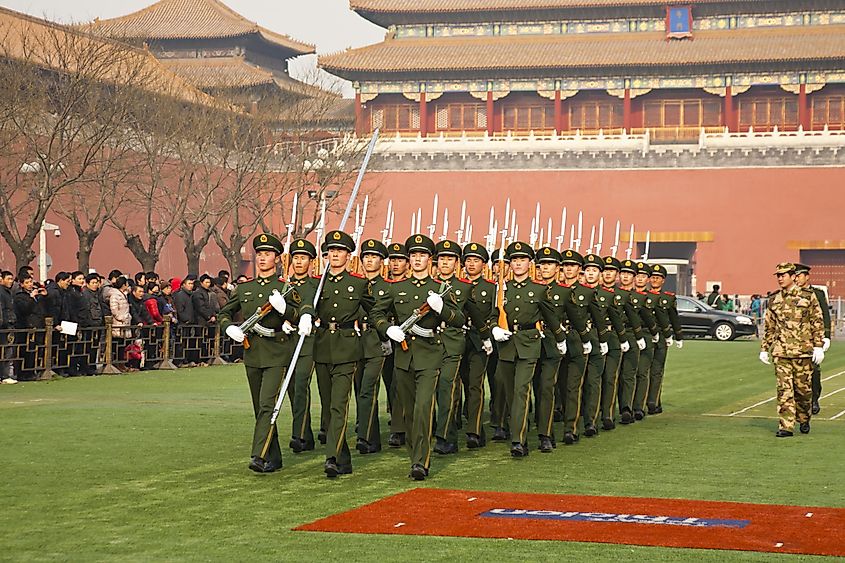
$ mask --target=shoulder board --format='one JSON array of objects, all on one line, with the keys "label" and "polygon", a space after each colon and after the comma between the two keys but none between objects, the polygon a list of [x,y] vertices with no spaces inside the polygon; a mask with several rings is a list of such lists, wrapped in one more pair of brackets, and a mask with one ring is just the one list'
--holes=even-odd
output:
[{"label": "shoulder board", "polygon": [[660,292],[655,290],[651,290],[651,291],[648,292],[655,295],[660,295]]},{"label": "shoulder board", "polygon": [[469,279],[461,278],[457,278],[460,282],[468,284],[472,283]]},{"label": "shoulder board", "polygon": [[320,280],[322,277],[323,276],[313,275],[310,277],[313,279]]},{"label": "shoulder board", "polygon": [[400,280],[388,279],[383,278],[382,281],[383,281],[390,284],[397,283],[404,280]]},{"label": "shoulder board", "polygon": [[664,291],[664,295],[671,296],[675,296],[675,294],[674,292]]},{"label": "shoulder board", "polygon": [[363,275],[355,272],[349,272],[349,274],[353,277],[361,279],[365,279],[367,278]]},{"label": "shoulder board", "polygon": [[637,294],[642,295],[647,295],[647,293],[639,290],[635,290]]},{"label": "shoulder board", "polygon": [[561,287],[567,288],[571,288],[571,285],[565,283],[559,282],[558,281],[558,285]]},{"label": "shoulder board", "polygon": [[278,279],[279,282],[285,282],[285,280],[284,276],[279,276]]},{"label": "shoulder board", "polygon": [[443,281],[439,279],[432,276],[431,279],[433,282],[438,283],[444,283]]},{"label": "shoulder board", "polygon": [[484,280],[485,281],[491,284],[495,284],[497,282],[495,282],[491,279],[483,278]]}]

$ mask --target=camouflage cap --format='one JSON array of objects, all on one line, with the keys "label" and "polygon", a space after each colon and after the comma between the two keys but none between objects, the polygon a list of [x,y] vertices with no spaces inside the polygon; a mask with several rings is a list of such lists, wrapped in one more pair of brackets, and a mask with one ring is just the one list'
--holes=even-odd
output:
[{"label": "camouflage cap", "polygon": [[460,259],[462,252],[461,247],[456,242],[449,240],[443,240],[436,243],[434,257],[442,256],[453,256]]},{"label": "camouflage cap", "polygon": [[428,236],[421,234],[411,235],[406,241],[405,246],[409,254],[416,252],[424,252],[434,256],[435,244]]},{"label": "camouflage cap", "polygon": [[397,258],[408,259],[408,253],[404,245],[400,243],[391,243],[388,248],[388,258]]},{"label": "camouflage cap", "polygon": [[794,274],[796,271],[796,264],[789,262],[782,262],[777,265],[775,270],[774,275],[783,274]]},{"label": "camouflage cap", "polygon": [[620,272],[628,272],[633,274],[637,274],[637,268],[636,263],[630,260],[626,259],[627,260],[622,261],[620,265]]},{"label": "camouflage cap", "polygon": [[602,258],[596,254],[587,254],[584,258],[583,268],[586,268],[591,266],[596,267],[600,270],[604,270],[604,263]]},{"label": "camouflage cap", "polygon": [[621,264],[619,260],[612,256],[608,256],[603,259],[604,263],[604,270],[621,270]]},{"label": "camouflage cap", "polygon": [[526,257],[530,260],[533,260],[535,255],[534,250],[531,246],[526,243],[520,241],[516,241],[509,244],[505,251],[505,255],[510,261],[515,258]]},{"label": "camouflage cap", "polygon": [[584,260],[582,256],[576,251],[570,249],[562,252],[562,264],[574,264],[579,266],[583,265]]},{"label": "camouflage cap", "polygon": [[282,254],[283,250],[283,244],[277,237],[269,233],[263,233],[253,238],[252,242],[253,248],[256,251],[267,250],[275,252],[277,254]]},{"label": "camouflage cap", "polygon": [[557,250],[553,248],[549,247],[543,247],[537,250],[536,259],[537,263],[548,263],[550,262],[560,264],[562,259],[561,253]]},{"label": "camouflage cap", "polygon": [[331,231],[326,234],[325,243],[327,249],[338,248],[344,249],[350,252],[354,251],[356,247],[355,243],[351,235],[342,231],[336,230],[335,231]]},{"label": "camouflage cap", "polygon": [[360,250],[361,256],[368,254],[375,254],[385,259],[388,255],[388,249],[381,241],[374,239],[368,239],[361,244],[361,248]]},{"label": "camouflage cap", "polygon": [[812,268],[810,266],[800,263],[794,263],[795,269],[795,273],[798,274],[809,274]]},{"label": "camouflage cap", "polygon": [[303,239],[298,239],[291,242],[290,252],[291,256],[298,254],[304,254],[308,255],[312,259],[316,257],[316,250],[314,246],[310,241]]},{"label": "camouflage cap", "polygon": [[485,246],[482,244],[471,242],[464,246],[462,254],[463,258],[474,257],[480,258],[484,263],[488,262],[489,258],[489,254]]},{"label": "camouflage cap", "polygon": [[667,269],[663,266],[659,264],[655,264],[651,266],[651,275],[656,275],[661,276],[665,278],[667,277],[668,273]]}]

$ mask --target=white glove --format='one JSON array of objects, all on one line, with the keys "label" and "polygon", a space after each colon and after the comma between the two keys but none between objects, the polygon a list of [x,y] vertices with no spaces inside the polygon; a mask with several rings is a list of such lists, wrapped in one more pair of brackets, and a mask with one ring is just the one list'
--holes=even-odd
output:
[{"label": "white glove", "polygon": [[493,351],[493,347],[492,343],[489,339],[485,339],[482,343],[482,348],[486,355],[491,355]]},{"label": "white glove", "polygon": [[608,355],[607,354],[609,350],[609,347],[607,343],[602,342],[601,344],[600,342],[600,351],[602,356]]},{"label": "white glove", "polygon": [[386,333],[389,338],[395,342],[400,343],[404,341],[406,337],[404,332],[399,326],[393,325],[387,329]]},{"label": "white glove", "polygon": [[225,332],[231,339],[239,343],[243,343],[245,339],[245,335],[241,329],[237,325],[233,325],[233,324],[228,326]]},{"label": "white glove", "polygon": [[282,331],[287,335],[289,335],[293,333],[297,330],[289,321],[285,321],[282,327]]},{"label": "white glove", "polygon": [[271,294],[268,299],[273,308],[281,315],[285,313],[287,305],[284,296],[277,290],[273,290]]},{"label": "white glove", "polygon": [[815,348],[814,346],[812,356],[812,362],[817,365],[819,365],[823,362],[825,355],[823,348]]},{"label": "white glove", "polygon": [[564,341],[558,342],[556,345],[558,351],[561,355],[565,355],[567,351],[567,344],[565,340]]},{"label": "white glove", "polygon": [[434,293],[430,293],[426,300],[427,304],[437,313],[441,313],[443,308],[444,304],[442,297],[438,294]]},{"label": "white glove", "polygon": [[652,342],[656,344],[657,343],[658,343],[660,339],[660,335],[659,334],[652,336]]},{"label": "white glove", "polygon": [[646,342],[644,338],[638,338],[636,342],[637,346],[640,351],[644,350],[646,347]]},{"label": "white glove", "polygon": [[390,341],[385,341],[387,342],[380,342],[383,357],[384,356],[385,357],[389,356],[392,352],[393,350],[392,345]]},{"label": "white glove", "polygon": [[680,349],[682,349],[684,344],[683,340],[677,340],[675,343],[677,348]]},{"label": "white glove", "polygon": [[761,351],[759,354],[759,358],[761,362],[767,365],[770,365],[770,361],[769,354],[767,351]]},{"label": "white glove", "polygon": [[511,332],[502,328],[498,326],[494,326],[491,331],[494,339],[498,342],[504,342],[508,340],[512,336]]},{"label": "white glove", "polygon": [[830,347],[831,341],[829,338],[824,338],[823,341],[823,345],[822,349],[824,353],[828,351]]},{"label": "white glove", "polygon": [[621,342],[620,346],[622,353],[626,353],[630,350],[630,346],[629,342],[625,341],[624,341],[622,342]]},{"label": "white glove", "polygon": [[665,340],[667,347],[671,347],[673,345],[674,341],[673,337],[669,336],[671,337],[666,338]]},{"label": "white glove", "polygon": [[584,355],[589,355],[592,351],[592,343],[588,341],[588,342],[582,344],[583,352]]},{"label": "white glove", "polygon": [[306,313],[301,316],[298,325],[298,334],[301,336],[306,336],[306,337],[310,335],[313,327],[312,319],[312,315]]}]

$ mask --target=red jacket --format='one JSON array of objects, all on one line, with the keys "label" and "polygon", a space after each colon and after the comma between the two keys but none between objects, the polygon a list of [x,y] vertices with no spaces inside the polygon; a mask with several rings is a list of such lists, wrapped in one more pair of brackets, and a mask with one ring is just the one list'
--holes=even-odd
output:
[{"label": "red jacket", "polygon": [[144,301],[144,304],[146,308],[153,320],[156,325],[163,323],[163,318],[159,311],[157,301],[153,296]]}]

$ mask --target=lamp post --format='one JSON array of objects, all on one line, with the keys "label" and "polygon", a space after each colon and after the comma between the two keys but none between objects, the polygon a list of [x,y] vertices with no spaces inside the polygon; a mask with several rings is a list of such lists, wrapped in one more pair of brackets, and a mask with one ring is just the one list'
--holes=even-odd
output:
[{"label": "lamp post", "polygon": [[46,279],[47,275],[46,235],[47,231],[53,231],[57,237],[61,234],[59,226],[42,220],[42,221],[39,231],[39,279],[43,284]]}]

